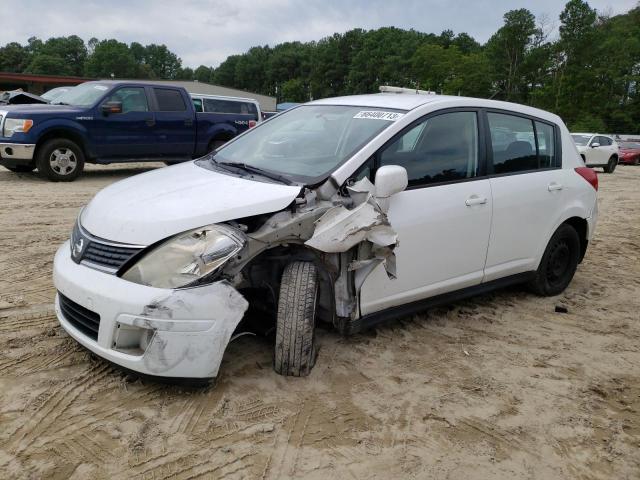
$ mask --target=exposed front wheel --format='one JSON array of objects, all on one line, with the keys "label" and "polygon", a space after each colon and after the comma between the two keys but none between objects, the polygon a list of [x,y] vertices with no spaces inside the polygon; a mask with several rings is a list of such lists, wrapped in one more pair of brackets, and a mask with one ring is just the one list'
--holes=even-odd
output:
[{"label": "exposed front wheel", "polygon": [[564,291],[571,281],[576,271],[580,256],[580,241],[577,231],[570,225],[564,224],[559,227],[551,238],[547,246],[537,271],[534,278],[530,283],[531,289],[540,296],[550,296],[557,295]]},{"label": "exposed front wheel", "polygon": [[311,262],[298,261],[287,265],[282,276],[278,304],[274,368],[277,373],[287,376],[305,376],[309,374],[315,363],[316,356],[315,339],[315,319],[318,294],[318,276],[317,267]]},{"label": "exposed front wheel", "polygon": [[41,176],[51,181],[72,181],[76,179],[83,170],[85,161],[82,149],[73,141],[66,139],[50,139],[38,148],[36,163],[39,172]]},{"label": "exposed front wheel", "polygon": [[610,174],[614,172],[618,163],[618,159],[616,157],[612,156],[605,167],[603,167],[604,172]]}]

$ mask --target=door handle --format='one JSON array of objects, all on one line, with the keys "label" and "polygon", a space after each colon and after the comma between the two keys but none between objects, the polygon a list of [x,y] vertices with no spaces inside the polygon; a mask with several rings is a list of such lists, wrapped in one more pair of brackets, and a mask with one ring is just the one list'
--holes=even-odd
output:
[{"label": "door handle", "polygon": [[480,197],[476,195],[472,195],[472,196],[468,198],[465,202],[466,206],[471,206],[485,204],[487,203],[487,198],[485,197]]},{"label": "door handle", "polygon": [[146,119],[145,122],[147,126],[155,126],[155,122],[156,123],[154,118],[148,118],[150,119]]},{"label": "door handle", "polygon": [[548,185],[548,191],[559,191],[563,189],[563,185],[559,184],[555,182],[553,182]]}]

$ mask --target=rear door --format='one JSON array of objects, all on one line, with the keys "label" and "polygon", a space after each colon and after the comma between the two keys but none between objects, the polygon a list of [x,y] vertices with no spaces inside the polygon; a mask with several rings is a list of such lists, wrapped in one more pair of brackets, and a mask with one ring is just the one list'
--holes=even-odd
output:
[{"label": "rear door", "polygon": [[490,131],[507,132],[511,140],[508,144],[494,141],[495,135],[491,135],[488,168],[493,199],[493,211],[491,232],[484,277],[485,282],[506,276],[535,270],[540,256],[557,221],[557,213],[565,200],[565,171],[561,169],[561,154],[558,128],[551,123],[504,111],[488,111],[487,122]]},{"label": "rear door", "polygon": [[483,174],[484,143],[479,133],[480,113],[472,109],[443,112],[431,115],[409,127],[379,151],[374,166],[401,165],[407,170],[409,181],[408,189],[391,197],[388,218],[398,236],[399,244],[396,249],[397,279],[389,279],[382,266],[378,266],[365,281],[360,292],[361,315],[367,314],[454,290],[479,284],[482,280],[491,223],[492,200],[489,181]]},{"label": "rear door", "polygon": [[101,158],[122,158],[143,157],[152,155],[155,150],[156,138],[154,128],[154,115],[150,107],[150,103],[145,88],[141,86],[123,86],[113,91],[102,103],[109,102],[120,102],[122,106],[122,113],[112,113],[104,115],[99,107],[92,134],[96,144],[96,154]]},{"label": "rear door", "polygon": [[165,87],[154,87],[150,87],[153,93],[154,101],[155,131],[158,156],[181,158],[187,157],[191,158],[194,152],[196,136],[195,114],[192,106],[188,104],[186,99],[181,90]]}]

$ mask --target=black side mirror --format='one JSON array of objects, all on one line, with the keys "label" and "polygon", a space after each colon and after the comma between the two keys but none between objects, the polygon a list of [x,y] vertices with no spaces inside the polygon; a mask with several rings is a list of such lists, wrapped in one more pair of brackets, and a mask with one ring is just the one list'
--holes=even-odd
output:
[{"label": "black side mirror", "polygon": [[102,104],[101,108],[103,115],[107,116],[111,114],[115,114],[122,113],[122,102],[116,101],[109,101]]}]

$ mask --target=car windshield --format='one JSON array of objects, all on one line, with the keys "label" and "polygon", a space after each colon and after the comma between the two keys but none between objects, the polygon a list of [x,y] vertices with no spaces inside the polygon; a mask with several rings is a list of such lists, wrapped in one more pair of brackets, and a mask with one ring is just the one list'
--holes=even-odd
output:
[{"label": "car windshield", "polygon": [[56,88],[52,89],[41,95],[41,97],[45,99],[50,101],[50,102],[54,100],[71,89],[70,87],[58,87],[60,88]]},{"label": "car windshield", "polygon": [[320,105],[304,105],[276,116],[225,146],[215,153],[213,160],[219,164],[241,164],[268,172],[277,174],[295,182],[313,184],[320,180],[349,158],[373,138],[403,115],[403,111],[367,107]]},{"label": "car windshield", "polygon": [[592,135],[586,135],[572,134],[571,136],[573,139],[575,144],[581,146],[586,146],[591,138],[592,138]]},{"label": "car windshield", "polygon": [[85,83],[75,87],[64,93],[50,103],[55,104],[71,105],[75,106],[86,107],[94,105],[100,97],[101,98],[109,88],[107,85],[96,83]]},{"label": "car windshield", "polygon": [[640,149],[640,143],[638,142],[620,142],[619,145],[620,148],[627,149]]}]

